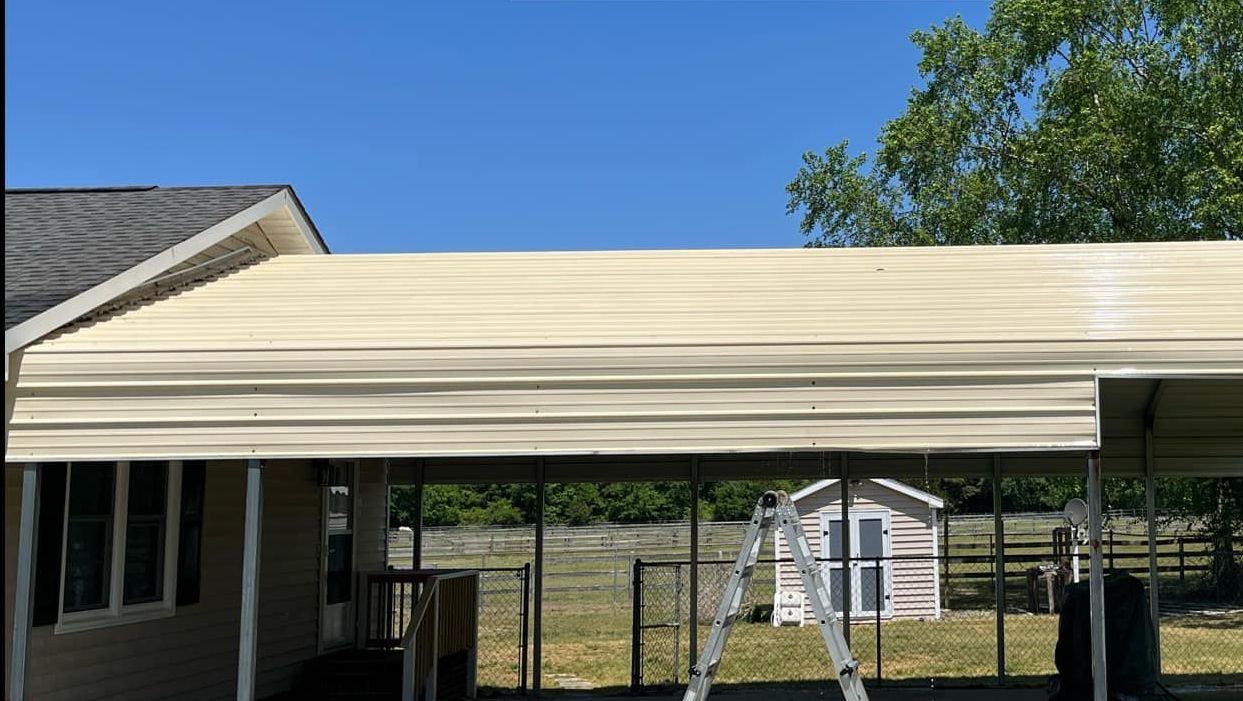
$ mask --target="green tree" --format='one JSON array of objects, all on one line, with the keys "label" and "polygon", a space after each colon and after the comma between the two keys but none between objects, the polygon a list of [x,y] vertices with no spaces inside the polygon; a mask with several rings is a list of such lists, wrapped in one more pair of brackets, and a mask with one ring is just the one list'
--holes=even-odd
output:
[{"label": "green tree", "polygon": [[1158,481],[1158,506],[1167,519],[1184,521],[1209,536],[1212,555],[1205,583],[1221,601],[1243,602],[1243,560],[1237,553],[1236,540],[1243,535],[1243,478],[1221,478],[1217,479],[1163,479]]},{"label": "green tree", "polygon": [[747,480],[705,483],[701,488],[701,516],[704,520],[727,521],[744,520],[750,518],[760,495],[769,490],[783,490],[791,493],[809,483],[805,480],[769,480],[765,481]]},{"label": "green tree", "polygon": [[[979,32],[956,18],[911,36],[923,55],[918,67],[923,83],[911,92],[905,111],[882,127],[874,154],[852,152],[845,140],[819,154],[806,152],[801,169],[787,186],[788,212],[801,214],[801,228],[811,246],[1037,243],[1243,238],[1243,3],[1238,0],[996,0],[988,23]],[[1216,552],[1211,579],[1220,590],[1242,590],[1243,575],[1233,555],[1234,541],[1243,530],[1243,480],[1166,480],[1159,491],[1170,514],[1211,535]],[[1054,510],[1082,491],[1081,482],[1037,479],[1001,484],[1006,509]],[[940,480],[935,488],[958,513],[992,511],[991,489],[986,480]],[[1115,480],[1105,483],[1107,508],[1143,508],[1142,483]]]},{"label": "green tree", "polygon": [[588,483],[550,484],[546,491],[546,519],[553,523],[568,525],[585,525],[605,520],[605,511],[599,485]]},{"label": "green tree", "polygon": [[1237,0],[997,0],[982,32],[955,18],[911,37],[924,54],[918,68],[925,83],[911,93],[905,112],[883,126],[875,154],[852,154],[845,140],[821,154],[808,152],[796,177],[787,185],[789,213],[802,213],[801,227],[812,245],[907,245],[1243,238],[1243,4]]}]

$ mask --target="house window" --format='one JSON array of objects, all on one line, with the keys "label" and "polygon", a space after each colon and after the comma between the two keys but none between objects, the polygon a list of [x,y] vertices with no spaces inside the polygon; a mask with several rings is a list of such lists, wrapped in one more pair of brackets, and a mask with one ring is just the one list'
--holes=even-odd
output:
[{"label": "house window", "polygon": [[133,463],[130,468],[124,566],[124,588],[122,601],[124,605],[157,601],[163,598],[163,584],[168,466],[164,463]]},{"label": "house window", "polygon": [[115,466],[110,464],[83,464],[74,470],[68,496],[65,557],[64,608],[65,613],[105,608],[108,607],[111,572],[114,500]]},{"label": "house window", "polygon": [[175,585],[178,520],[167,515],[179,513],[181,466],[178,462],[127,462],[117,463],[74,463],[68,467],[63,554],[62,606],[56,630],[64,632],[172,615]]}]

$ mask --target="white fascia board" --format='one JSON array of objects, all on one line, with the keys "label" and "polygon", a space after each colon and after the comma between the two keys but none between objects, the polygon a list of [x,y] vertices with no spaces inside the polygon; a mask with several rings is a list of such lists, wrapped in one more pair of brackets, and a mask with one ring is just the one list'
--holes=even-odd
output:
[{"label": "white fascia board", "polygon": [[315,233],[309,222],[303,214],[300,206],[295,200],[291,190],[287,188],[278,194],[283,198],[285,208],[289,217],[297,226],[311,251],[318,254],[323,254],[327,253],[319,238]]},{"label": "white fascia board", "polygon": [[796,502],[805,497],[820,491],[836,483],[839,480],[836,478],[819,480],[789,495],[792,502]]},{"label": "white fascia board", "polygon": [[[934,509],[940,509],[944,507],[943,500],[929,493],[897,480],[882,478],[865,478],[872,482],[925,503]],[[838,482],[837,478],[819,480],[790,495],[791,501],[797,502],[798,500],[827,488]]]},{"label": "white fascia board", "polygon": [[[139,286],[165,271],[183,262],[233,235],[270,214],[284,210],[292,213],[297,209],[285,189],[229,217],[88,290],[69,299],[5,331],[5,350],[6,354],[27,346],[46,335]],[[303,231],[310,241],[315,240],[308,227]],[[313,248],[321,248],[315,242]]]},{"label": "white fascia board", "polygon": [[940,509],[944,507],[943,500],[925,491],[918,489],[900,481],[886,478],[873,478],[873,482],[926,503],[934,509]]}]

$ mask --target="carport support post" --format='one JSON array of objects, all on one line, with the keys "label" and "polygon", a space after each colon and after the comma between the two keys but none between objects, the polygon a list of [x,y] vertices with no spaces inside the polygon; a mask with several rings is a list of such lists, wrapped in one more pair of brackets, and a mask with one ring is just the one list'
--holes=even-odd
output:
[{"label": "carport support post", "polygon": [[542,606],[544,567],[545,495],[546,491],[544,459],[536,457],[536,518],[533,602],[533,646],[532,689],[537,697],[542,695]]},{"label": "carport support post", "polygon": [[850,642],[850,632],[851,612],[853,607],[851,585],[852,575],[850,554],[851,550],[851,531],[849,515],[850,483],[849,473],[848,454],[842,452],[841,459],[841,477],[840,481],[841,497],[841,526],[842,586],[842,609],[840,613],[843,635],[848,646]]},{"label": "carport support post", "polygon": [[999,685],[1004,683],[1005,675],[1005,574],[1004,551],[1004,524],[1002,510],[1001,471],[1001,455],[993,455],[992,491],[994,518],[994,539],[996,546],[994,550],[994,569],[996,616],[997,658],[997,680]]},{"label": "carport support post", "polygon": [[1155,500],[1155,467],[1154,463],[1152,426],[1150,424],[1145,427],[1144,437],[1145,453],[1145,486],[1149,576],[1149,597],[1150,613],[1156,650],[1157,670],[1159,674],[1161,666],[1161,657],[1159,613],[1159,567],[1157,553],[1157,530]]},{"label": "carport support post", "polygon": [[237,701],[251,701],[254,697],[254,689],[257,651],[258,597],[262,510],[262,462],[256,459],[248,460],[246,476],[245,515],[243,550],[242,587],[237,690]]},{"label": "carport support post", "polygon": [[697,661],[698,645],[697,625],[698,621],[699,587],[698,576],[699,554],[699,503],[700,485],[699,460],[697,456],[692,456],[690,463],[690,552],[689,595],[690,599],[689,654],[689,668],[693,668]]},{"label": "carport support post", "polygon": [[1102,545],[1102,482],[1099,452],[1094,451],[1088,454],[1088,480],[1087,485],[1088,501],[1090,568],[1090,616],[1093,683],[1094,701],[1107,701],[1107,676],[1104,593],[1104,580]]},{"label": "carport support post", "polygon": [[423,516],[426,472],[424,460],[420,459],[415,462],[415,491],[412,539],[412,569],[417,570],[422,569]]},{"label": "carport support post", "polygon": [[34,553],[39,470],[37,463],[25,463],[23,467],[21,488],[18,545],[16,568],[11,656],[9,668],[9,698],[13,701],[23,701],[25,697],[25,684],[32,610]]}]

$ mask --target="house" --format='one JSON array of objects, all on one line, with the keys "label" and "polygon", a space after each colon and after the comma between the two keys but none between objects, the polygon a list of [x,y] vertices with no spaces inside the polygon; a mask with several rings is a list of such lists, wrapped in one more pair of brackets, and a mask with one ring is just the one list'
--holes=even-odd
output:
[{"label": "house", "polygon": [[[157,188],[6,193],[6,337],[5,598],[8,692],[12,699],[257,698],[286,692],[338,647],[397,651],[402,698],[446,696],[451,679],[469,693],[474,617],[470,573],[384,572],[385,491],[392,484],[534,482],[540,506],[547,482],[651,480],[808,479],[855,479],[1019,475],[1087,475],[1099,583],[1100,475],[1154,477],[1236,475],[1243,460],[1243,244],[1234,241],[962,248],[329,255],[289,187],[210,189]],[[543,517],[537,523],[531,606],[531,686],[542,685]],[[388,621],[399,586],[411,615]]]},{"label": "house", "polygon": [[[11,670],[23,471],[10,463],[5,469],[5,680],[24,675],[26,699],[76,699],[120,695],[130,698],[215,698],[233,696],[237,687],[246,463],[242,461],[158,460],[41,463],[37,499],[37,529],[25,670]],[[23,350],[72,323],[83,328],[211,279],[214,275],[278,256],[326,255],[328,249],[290,187],[284,186],[8,190],[5,195],[6,443]],[[374,460],[339,465],[327,488],[310,460],[285,460],[267,465],[263,544],[267,576],[260,584],[256,688],[261,697],[289,689],[304,662],[355,638],[348,568],[384,568],[384,469]],[[25,408],[59,392],[26,371]],[[168,412],[209,415],[212,409],[188,392]],[[104,377],[73,360],[68,369],[78,387]],[[197,357],[194,372],[210,372],[210,359]],[[186,339],[194,337],[194,317],[187,317]],[[73,425],[75,417],[61,414],[55,421]]]},{"label": "house", "polygon": [[[844,612],[843,571],[850,571],[851,616],[855,621],[879,618],[935,618],[940,616],[940,583],[937,558],[937,517],[944,504],[941,499],[898,480],[879,478],[855,479],[849,490],[850,507],[843,522],[842,495],[838,479],[819,480],[790,495],[799,511],[810,548],[827,569],[833,607]],[[803,592],[801,577],[790,562],[791,554],[779,531],[775,536],[776,563],[777,599],[783,591]],[[850,559],[842,558],[842,523],[849,523]],[[810,606],[803,607],[808,621],[813,617]]]}]

